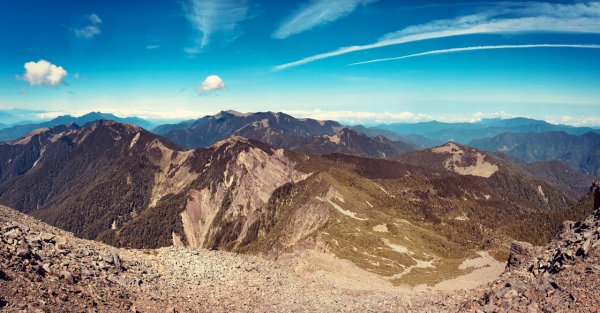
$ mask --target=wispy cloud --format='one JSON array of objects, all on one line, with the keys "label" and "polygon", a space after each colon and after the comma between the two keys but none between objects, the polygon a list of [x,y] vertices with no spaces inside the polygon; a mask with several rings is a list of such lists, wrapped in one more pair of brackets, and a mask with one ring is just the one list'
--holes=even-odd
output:
[{"label": "wispy cloud", "polygon": [[90,24],[79,28],[72,29],[77,37],[81,38],[90,39],[97,35],[101,33],[100,27],[99,26],[102,22],[101,18],[97,15],[95,14],[91,14],[87,16],[89,23]]},{"label": "wispy cloud", "polygon": [[188,53],[192,54],[199,53],[203,48],[207,46],[215,33],[226,33],[230,35],[236,31],[238,23],[247,18],[248,10],[248,0],[185,0],[184,5],[185,14],[188,20],[196,31],[200,33],[199,37],[195,38],[193,46],[183,49]]},{"label": "wispy cloud", "polygon": [[399,31],[388,34],[371,44],[343,47],[333,51],[315,55],[296,61],[276,66],[274,70],[282,70],[324,59],[355,52],[408,43],[419,41],[449,37],[479,34],[526,33],[541,32],[551,32],[600,34],[600,2],[595,2],[575,4],[564,4],[534,3],[529,2],[516,6],[509,4],[506,8],[483,12],[473,15],[458,17],[454,19],[433,21],[425,24],[411,26]]},{"label": "wispy cloud", "polygon": [[352,13],[357,7],[369,4],[378,0],[313,0],[301,6],[292,16],[285,19],[284,21],[273,34],[273,38],[284,39],[292,35],[300,33],[311,29],[319,25],[329,23]]},{"label": "wispy cloud", "polygon": [[148,50],[152,50],[160,48],[160,45],[156,44],[151,44],[153,45],[147,45],[146,48]]},{"label": "wispy cloud", "polygon": [[527,45],[505,45],[483,46],[479,46],[455,48],[448,49],[434,50],[397,57],[376,59],[360,62],[352,63],[347,66],[351,66],[374,63],[385,62],[432,55],[446,54],[482,50],[512,49],[522,49],[545,48],[566,48],[589,49],[600,49],[600,45],[596,44],[531,44]]}]

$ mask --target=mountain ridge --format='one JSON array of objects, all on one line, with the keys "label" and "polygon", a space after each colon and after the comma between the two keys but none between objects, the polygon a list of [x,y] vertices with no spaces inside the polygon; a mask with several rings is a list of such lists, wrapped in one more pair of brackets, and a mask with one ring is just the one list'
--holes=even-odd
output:
[{"label": "mountain ridge", "polygon": [[209,146],[215,142],[233,136],[240,136],[264,142],[274,147],[305,152],[312,154],[326,154],[336,152],[375,157],[391,157],[407,151],[416,150],[417,146],[398,141],[389,140],[381,136],[369,137],[333,121],[321,121],[310,119],[298,119],[286,114],[279,112],[240,113],[235,111],[222,111],[213,116],[206,116],[198,120],[188,121],[173,125],[163,125],[156,128],[155,132],[162,135],[171,140],[187,147],[194,148]]},{"label": "mountain ridge", "polygon": [[37,123],[17,124],[0,130],[0,142],[15,140],[39,128],[50,127],[74,123],[79,125],[83,125],[98,120],[113,120],[133,124],[148,129],[153,128],[153,124],[143,119],[136,117],[129,117],[121,118],[109,113],[91,112],[81,116],[77,117],[69,115],[61,115],[51,120]]}]

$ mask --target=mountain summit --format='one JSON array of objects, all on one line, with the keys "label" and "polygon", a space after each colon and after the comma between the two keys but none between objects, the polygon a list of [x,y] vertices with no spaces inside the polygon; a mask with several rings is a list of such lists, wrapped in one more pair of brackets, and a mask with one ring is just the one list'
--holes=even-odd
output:
[{"label": "mountain summit", "polygon": [[416,146],[397,141],[390,141],[382,136],[372,137],[364,135],[333,121],[319,121],[311,119],[299,119],[283,113],[266,112],[252,113],[241,113],[234,111],[223,111],[213,116],[206,116],[200,119],[173,125],[163,125],[156,128],[155,132],[175,142],[188,147],[206,147],[211,145],[215,142],[233,136],[241,136],[266,143],[274,147],[305,152],[313,154],[341,153],[364,156],[379,157],[392,157],[408,151],[417,150]]}]

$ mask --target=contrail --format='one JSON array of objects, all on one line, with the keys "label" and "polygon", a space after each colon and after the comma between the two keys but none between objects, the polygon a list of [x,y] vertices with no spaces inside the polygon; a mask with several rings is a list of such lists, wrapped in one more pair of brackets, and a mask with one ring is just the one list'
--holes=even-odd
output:
[{"label": "contrail", "polygon": [[596,44],[530,44],[528,45],[506,45],[484,46],[478,46],[435,50],[414,54],[407,55],[398,57],[377,59],[349,64],[348,66],[353,66],[357,65],[374,63],[398,60],[418,57],[432,55],[455,53],[469,51],[504,49],[520,49],[543,48],[568,48],[591,49],[600,49],[600,45]]}]

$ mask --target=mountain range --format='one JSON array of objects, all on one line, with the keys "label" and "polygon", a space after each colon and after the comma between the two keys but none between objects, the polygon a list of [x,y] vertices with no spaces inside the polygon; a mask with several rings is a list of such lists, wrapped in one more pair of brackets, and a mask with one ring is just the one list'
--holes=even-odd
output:
[{"label": "mountain range", "polygon": [[393,131],[392,132],[403,135],[419,135],[428,138],[428,141],[411,141],[415,144],[426,147],[444,142],[453,141],[464,144],[468,144],[473,140],[489,138],[505,133],[534,133],[555,132],[560,131],[574,135],[582,135],[591,132],[600,132],[598,129],[587,127],[578,127],[566,125],[558,125],[549,123],[545,121],[526,118],[511,118],[507,119],[493,118],[470,123],[447,123],[435,121],[428,122],[412,123],[383,124],[370,128],[374,131],[381,130]]},{"label": "mountain range", "polygon": [[585,174],[596,177],[600,175],[600,134],[592,132],[586,133],[582,135],[574,135],[563,132],[547,132],[543,133],[510,133],[502,134],[492,138],[476,140],[469,145],[487,151],[502,153],[526,162],[530,162],[550,160],[555,160],[560,161]]},{"label": "mountain range", "polygon": [[392,157],[411,150],[416,150],[418,146],[400,141],[393,141],[381,136],[370,137],[346,127],[335,121],[319,121],[311,119],[298,119],[292,116],[279,112],[240,113],[233,111],[223,111],[213,116],[206,116],[197,120],[188,121],[177,124],[158,126],[154,131],[158,134],[181,145],[192,148],[208,147],[218,141],[234,136],[239,136],[263,142],[277,148],[306,152],[312,154],[326,154],[335,152],[355,155],[377,157]]},{"label": "mountain range", "polygon": [[[587,213],[572,207],[579,197],[561,186],[562,180],[547,181],[502,158],[454,143],[398,155],[396,160],[355,156],[338,153],[315,155],[273,147],[261,141],[235,136],[218,141],[207,147],[190,149],[136,126],[113,121],[99,120],[82,126],[71,124],[37,130],[18,140],[0,145],[0,202],[84,238],[99,240],[119,247],[152,248],[174,245],[274,256],[299,248],[324,250],[365,270],[385,277],[396,284],[436,284],[447,278],[465,274],[458,266],[477,251],[486,250],[499,259],[506,255],[512,239],[546,243],[566,218],[579,218]],[[294,126],[292,138],[299,138],[306,131]],[[218,119],[208,119],[212,129],[220,129]]]},{"label": "mountain range", "polygon": [[138,117],[131,117],[121,118],[109,113],[91,112],[90,113],[77,117],[66,115],[59,116],[49,121],[24,123],[23,122],[0,129],[0,141],[6,141],[15,140],[27,134],[28,133],[37,129],[51,127],[73,123],[81,125],[101,119],[112,120],[124,123],[128,123],[148,129],[153,129],[154,124]]}]

